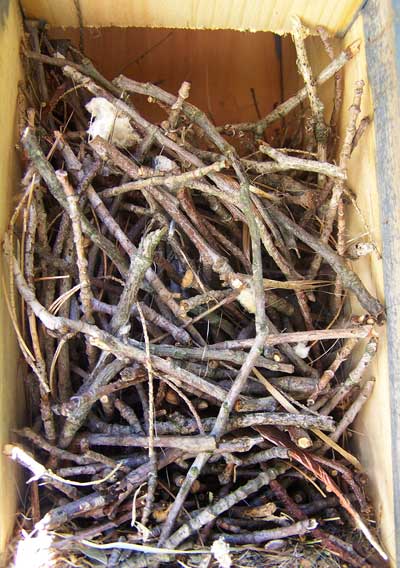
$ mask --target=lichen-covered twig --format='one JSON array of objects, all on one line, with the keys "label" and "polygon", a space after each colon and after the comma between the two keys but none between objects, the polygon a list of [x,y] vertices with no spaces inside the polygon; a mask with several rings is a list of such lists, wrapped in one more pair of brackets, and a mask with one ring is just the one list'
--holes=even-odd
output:
[{"label": "lichen-covered twig", "polygon": [[[312,114],[314,126],[314,132],[317,145],[317,152],[319,161],[326,161],[327,155],[327,150],[326,146],[328,141],[329,129],[325,123],[324,114],[324,106],[318,95],[316,85],[309,62],[304,40],[305,40],[309,32],[302,23],[299,17],[295,16],[293,19],[292,34],[296,49],[297,57],[297,63],[298,69],[304,80]],[[319,184],[322,185],[324,177],[320,176]]]},{"label": "lichen-covered twig", "polygon": [[[72,227],[72,231],[74,239],[80,283],[80,295],[83,314],[87,322],[93,324],[94,320],[92,310],[92,293],[90,279],[88,269],[88,262],[85,254],[83,242],[83,236],[79,211],[78,204],[79,199],[69,181],[67,172],[60,170],[56,170],[56,176],[64,191],[67,200]],[[88,343],[86,349],[91,368],[94,368],[96,354],[94,348]]]},{"label": "lichen-covered twig", "polygon": [[126,279],[126,283],[117,306],[110,323],[111,332],[118,335],[127,323],[131,314],[132,307],[136,302],[139,287],[145,274],[152,262],[155,250],[163,236],[166,234],[166,230],[163,228],[150,233],[143,238],[135,254],[131,259],[130,267]]},{"label": "lichen-covered twig", "polygon": [[[338,136],[338,130],[341,110],[342,110],[344,83],[344,76],[343,69],[339,69],[334,75],[335,87],[334,103],[329,126],[330,129],[329,136],[328,160],[334,159],[336,155]],[[335,59],[334,50],[332,45],[332,41],[326,28],[319,26],[317,30],[322,42],[329,57],[333,62]]]},{"label": "lichen-covered twig", "polygon": [[[49,190],[65,211],[69,210],[67,199],[52,167],[46,159],[31,128],[26,128],[21,139],[21,141],[27,154],[32,161],[39,174],[45,182]],[[83,232],[112,259],[118,269],[122,273],[126,273],[126,266],[124,261],[117,249],[111,242],[98,232],[96,228],[90,223],[82,213],[79,214]]]},{"label": "lichen-covered twig", "polygon": [[249,494],[253,493],[265,485],[269,485],[270,481],[288,469],[289,466],[284,463],[273,468],[269,468],[263,472],[257,477],[211,505],[207,507],[187,523],[180,527],[166,542],[166,546],[173,548],[177,547],[193,533],[215,518],[231,508],[232,506],[246,498]]},{"label": "lichen-covered twig", "polygon": [[307,533],[315,530],[318,525],[317,521],[314,519],[306,519],[292,524],[286,527],[282,527],[266,530],[261,530],[250,532],[241,531],[241,534],[232,535],[228,534],[224,536],[224,541],[228,543],[237,545],[244,544],[260,544],[271,540],[287,538],[297,535],[301,536]]}]

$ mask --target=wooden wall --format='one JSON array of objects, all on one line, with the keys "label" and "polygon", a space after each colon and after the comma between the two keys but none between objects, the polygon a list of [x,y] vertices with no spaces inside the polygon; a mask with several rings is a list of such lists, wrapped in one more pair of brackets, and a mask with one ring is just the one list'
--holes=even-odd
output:
[{"label": "wooden wall", "polygon": [[[12,201],[18,182],[18,160],[15,146],[17,141],[16,122],[16,103],[18,82],[21,77],[21,71],[19,57],[19,45],[21,30],[17,2],[12,1],[1,15],[0,32],[0,101],[0,194],[1,198],[0,217],[0,237],[1,243],[8,223],[12,206]],[[8,315],[3,288],[0,283],[0,565],[3,565],[1,557],[14,526],[17,500],[17,469],[2,453],[3,446],[10,441],[11,429],[16,426],[24,410],[24,403],[21,384],[17,382],[17,364],[19,357],[14,334]],[[0,280],[4,274],[4,263],[0,253]]]},{"label": "wooden wall", "polygon": [[[233,121],[257,120],[257,111],[251,88],[256,98],[259,112],[263,115],[270,111],[281,99],[280,59],[276,46],[278,36],[261,32],[252,34],[229,30],[208,31],[196,30],[125,28],[103,28],[95,30],[86,29],[84,35],[84,50],[107,78],[111,79],[121,73],[140,81],[155,82],[168,91],[177,92],[183,80],[192,81],[190,100],[205,111],[218,125]],[[51,35],[55,38],[70,37],[78,46],[79,30],[69,29],[51,29]],[[151,118],[158,120],[165,117],[165,113],[152,104]],[[149,112],[148,105],[141,106],[142,110]],[[138,98],[139,107],[143,98]]]},{"label": "wooden wall", "polygon": [[[333,33],[344,32],[351,22],[358,8],[363,4],[362,0],[199,0],[79,0],[82,27],[105,27],[109,26],[124,27],[178,28],[187,29],[232,29],[246,31],[273,31],[277,33],[288,33],[291,28],[291,16],[298,14],[309,26],[326,25]],[[70,27],[79,27],[79,18],[74,0],[21,0],[22,7],[28,17],[45,19],[51,26]]]}]

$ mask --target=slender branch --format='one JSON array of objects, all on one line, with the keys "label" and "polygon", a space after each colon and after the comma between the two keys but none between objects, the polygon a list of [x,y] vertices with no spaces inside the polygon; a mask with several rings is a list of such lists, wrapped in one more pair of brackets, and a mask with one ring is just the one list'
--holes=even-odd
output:
[{"label": "slender branch", "polygon": [[[295,170],[313,172],[325,175],[345,182],[347,176],[345,171],[340,167],[334,165],[323,161],[316,161],[308,160],[287,155],[271,147],[265,141],[259,147],[260,151],[264,153],[276,161],[281,167],[282,171],[289,170]],[[266,163],[264,173],[268,173]]]},{"label": "slender branch", "polygon": [[357,397],[345,413],[340,421],[337,425],[336,430],[329,436],[333,441],[337,442],[344,432],[345,432],[349,425],[351,425],[361,410],[364,405],[368,400],[371,394],[374,387],[375,381],[374,379],[367,381]]},{"label": "slender branch", "polygon": [[318,525],[317,521],[314,519],[306,519],[292,524],[286,527],[281,527],[273,529],[248,532],[241,531],[241,534],[231,535],[224,535],[224,541],[231,544],[241,545],[242,544],[260,544],[271,540],[287,538],[298,535],[301,536],[315,530]]},{"label": "slender branch", "polygon": [[288,231],[310,247],[328,262],[335,271],[340,277],[344,286],[353,292],[363,307],[374,317],[379,321],[385,319],[384,308],[381,303],[368,292],[357,275],[351,270],[347,266],[343,259],[326,244],[319,239],[308,233],[301,227],[273,206],[269,206],[269,211],[272,217],[286,227]]},{"label": "slender branch", "polygon": [[319,412],[323,415],[329,415],[332,411],[354,387],[360,384],[364,373],[370,364],[377,351],[378,343],[377,338],[375,337],[370,339],[360,360],[356,366],[344,382],[339,388],[334,395]]}]

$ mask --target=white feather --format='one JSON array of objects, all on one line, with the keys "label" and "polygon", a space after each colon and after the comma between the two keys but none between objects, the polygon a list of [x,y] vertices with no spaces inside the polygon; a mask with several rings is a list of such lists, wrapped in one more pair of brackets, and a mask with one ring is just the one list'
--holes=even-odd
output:
[{"label": "white feather", "polygon": [[[256,312],[255,297],[254,290],[250,287],[246,286],[240,293],[237,298],[239,302],[248,312],[253,314]],[[240,279],[235,279],[231,281],[232,288],[237,289],[243,287],[243,283]]]},{"label": "white feather", "polygon": [[211,548],[211,552],[218,563],[220,568],[231,568],[232,564],[232,560],[230,554],[230,549],[229,544],[224,541],[223,536],[214,541]]},{"label": "white feather", "polygon": [[167,157],[162,155],[159,155],[153,158],[153,164],[154,168],[156,171],[165,172],[172,172],[177,170],[178,168],[177,164],[173,161]]},{"label": "white feather", "polygon": [[97,135],[121,148],[128,148],[138,141],[138,136],[130,124],[129,119],[125,116],[121,116],[113,104],[102,97],[94,97],[87,103],[85,108],[91,113],[91,120],[87,131],[90,138],[95,138]]},{"label": "white feather", "polygon": [[294,347],[294,351],[298,357],[302,359],[306,359],[308,357],[311,347],[312,346],[308,347],[306,343],[302,342],[298,342]]}]

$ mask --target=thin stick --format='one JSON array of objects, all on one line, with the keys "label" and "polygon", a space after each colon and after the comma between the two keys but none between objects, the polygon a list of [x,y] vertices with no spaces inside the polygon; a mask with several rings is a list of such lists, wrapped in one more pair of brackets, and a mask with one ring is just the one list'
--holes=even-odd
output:
[{"label": "thin stick", "polygon": [[[354,339],[367,338],[370,334],[373,327],[369,325],[344,328],[320,330],[287,333],[273,334],[268,335],[265,341],[265,346],[271,346],[312,341],[318,341],[353,338]],[[254,342],[254,338],[241,340],[230,340],[223,342],[209,345],[210,349],[249,349]]]},{"label": "thin stick", "polygon": [[114,404],[122,416],[134,430],[136,432],[139,434],[144,434],[142,427],[139,420],[136,415],[132,408],[125,403],[121,399],[116,399]]},{"label": "thin stick", "polygon": [[[103,190],[100,195],[101,199],[118,196],[132,191],[143,190],[150,190],[157,186],[164,186],[171,190],[179,189],[188,185],[189,183],[199,179],[213,172],[217,172],[227,167],[226,160],[222,160],[209,166],[205,166],[181,174],[168,176],[159,175],[120,185],[116,187]],[[91,146],[99,153],[101,150],[100,140],[97,138],[91,142]]]},{"label": "thin stick", "polygon": [[30,470],[33,474],[32,480],[36,480],[43,478],[57,489],[72,499],[78,499],[80,496],[79,492],[74,488],[64,484],[51,472],[48,471],[45,467],[35,460],[33,456],[22,448],[16,445],[6,444],[3,451],[4,454],[24,467]]},{"label": "thin stick", "polygon": [[172,105],[168,120],[169,124],[169,129],[173,131],[176,127],[178,122],[179,116],[182,110],[183,105],[186,99],[188,99],[190,91],[191,83],[187,81],[184,81],[179,89],[178,96],[175,103]]},{"label": "thin stick", "polygon": [[[119,334],[129,320],[133,304],[137,303],[136,302],[138,290],[146,272],[151,265],[156,248],[166,233],[166,229],[162,228],[150,233],[143,238],[136,253],[131,261],[125,285],[115,312],[111,320],[110,326],[113,333]],[[139,315],[142,313],[137,305]]]},{"label": "thin stick", "polygon": [[[361,80],[356,82],[353,103],[349,111],[349,120],[339,159],[339,165],[342,170],[346,172],[351,153],[352,144],[356,130],[356,123],[360,110],[360,105],[364,86],[364,82]],[[337,180],[334,185],[332,190],[332,194],[325,217],[321,235],[321,242],[327,243],[332,232],[333,225],[345,186],[342,180]],[[314,279],[319,270],[321,262],[321,255],[316,255],[313,260],[307,276]]]},{"label": "thin stick", "polygon": [[[334,105],[332,111],[330,122],[330,132],[329,137],[331,150],[329,151],[328,160],[335,159],[337,147],[338,128],[341,110],[342,109],[344,86],[344,76],[342,68],[336,72],[334,77],[335,81],[335,88]],[[335,58],[334,51],[328,31],[320,25],[317,30],[326,51],[332,62]]]},{"label": "thin stick", "polygon": [[384,312],[384,308],[381,303],[368,292],[356,274],[348,268],[343,259],[321,240],[310,234],[280,211],[273,206],[269,206],[269,211],[272,217],[277,221],[281,223],[294,235],[310,247],[328,262],[335,271],[340,277],[343,285],[354,293],[362,306],[374,317],[379,321],[385,319]]},{"label": "thin stick", "polygon": [[254,479],[245,484],[226,496],[218,500],[213,504],[205,508],[188,522],[181,526],[166,542],[167,547],[176,548],[192,534],[201,528],[216,517],[228,510],[234,505],[246,498],[249,494],[254,493],[287,470],[289,466],[285,464],[280,464],[273,468],[269,468]]},{"label": "thin stick", "polygon": [[[84,251],[82,227],[78,207],[79,199],[69,181],[67,172],[60,170],[56,170],[56,176],[64,190],[67,199],[71,221],[74,240],[77,257],[77,262],[80,284],[80,296],[84,317],[88,323],[94,324],[92,308],[92,300],[93,298],[91,288],[90,279],[88,271],[88,262]],[[95,364],[96,352],[92,345],[87,343],[86,349],[91,369]]]},{"label": "thin stick", "polygon": [[[189,359],[205,361],[210,360],[215,360],[228,361],[237,364],[242,365],[245,361],[248,355],[239,351],[232,351],[220,349],[215,350],[211,350],[207,348],[194,348],[163,345],[150,345],[150,353],[160,356],[168,357],[185,360]],[[259,355],[254,362],[255,366],[262,368],[266,368],[274,371],[286,373],[293,373],[293,365],[286,363],[282,363],[264,358],[263,356]],[[133,341],[132,343],[143,349],[143,344],[139,342]]]},{"label": "thin stick", "polygon": [[[28,320],[31,339],[35,361],[31,367],[35,373],[38,379],[40,396],[40,411],[43,424],[47,439],[52,443],[56,440],[56,434],[54,418],[51,407],[51,401],[49,395],[51,391],[47,374],[45,361],[42,354],[37,327],[36,316],[28,306],[27,308]],[[37,230],[37,212],[35,202],[32,201],[28,210],[29,214],[25,236],[24,267],[28,285],[33,293],[35,293],[34,279],[34,253],[35,237]],[[26,358],[29,364],[30,359]]]},{"label": "thin stick", "polygon": [[149,448],[151,442],[155,447],[166,448],[179,448],[184,452],[194,455],[200,452],[214,452],[217,448],[216,441],[212,435],[178,436],[154,436],[150,442],[150,436],[131,435],[126,437],[98,434],[88,434],[84,437],[90,445],[97,446],[110,446],[133,447]]},{"label": "thin stick", "polygon": [[271,147],[264,141],[259,147],[260,151],[264,153],[276,161],[281,167],[282,171],[289,170],[295,170],[313,172],[328,176],[345,182],[347,176],[342,166],[339,167],[321,160],[322,161],[316,161],[308,160],[287,155]]},{"label": "thin stick", "polygon": [[157,484],[157,456],[154,449],[155,417],[154,396],[154,390],[153,371],[151,363],[149,344],[149,339],[145,320],[139,303],[137,303],[137,307],[141,321],[145,340],[146,352],[146,366],[148,375],[149,403],[149,409],[148,413],[149,419],[148,427],[149,443],[149,460],[151,468],[148,479],[146,500],[142,515],[141,522],[145,527],[151,515],[155,497],[155,492]]},{"label": "thin stick", "polygon": [[[168,332],[178,343],[185,344],[190,343],[191,339],[187,332],[173,323],[150,307],[143,303],[139,303],[146,320],[158,327]],[[111,315],[115,313],[117,306],[106,303],[96,299],[93,299],[93,310],[99,312]],[[139,311],[138,313],[137,303],[131,307],[131,315],[138,317]]]},{"label": "thin stick", "polygon": [[[355,553],[352,547],[348,550],[346,543],[326,532],[321,529],[317,528],[314,533],[315,538],[321,539],[324,546],[345,561],[356,568],[367,568],[367,565],[359,555]],[[293,500],[289,495],[287,491],[279,481],[273,480],[270,485],[277,498],[284,503],[285,508],[292,518],[301,520],[305,520],[307,518],[305,514],[302,510]]]},{"label": "thin stick", "polygon": [[163,377],[163,382],[176,392],[181,399],[185,402],[193,416],[196,422],[197,427],[200,434],[204,434],[205,432],[200,417],[197,412],[194,406],[188,397],[186,397],[183,393],[174,383],[174,379],[172,378],[167,379],[166,377]]},{"label": "thin stick", "polygon": [[[298,106],[301,102],[307,98],[307,89],[304,87],[295,95],[276,107],[271,113],[259,121],[250,123],[229,124],[218,128],[218,131],[255,131],[258,136],[261,136],[264,131],[268,126],[281,119]],[[136,82],[121,75],[114,82],[119,88],[130,92],[139,93],[148,96],[153,96],[168,104],[172,104],[177,99],[173,96],[152,85]],[[316,79],[317,85],[321,85],[327,81],[353,57],[357,54],[360,48],[360,41],[356,41],[345,50],[331,63],[322,71]],[[184,103],[183,107],[184,113],[188,105]],[[33,53],[29,52],[28,57],[34,57]]]},{"label": "thin stick", "polygon": [[345,413],[340,421],[337,425],[335,431],[329,436],[333,441],[337,442],[342,435],[352,423],[361,410],[364,405],[368,400],[372,392],[375,383],[375,379],[371,379],[366,382],[359,394],[349,408]]},{"label": "thin stick", "polygon": [[[318,148],[317,152],[319,161],[326,161],[327,153],[326,147],[329,131],[325,123],[324,116],[324,106],[317,93],[317,89],[308,58],[304,40],[309,35],[309,31],[302,23],[299,17],[295,16],[293,18],[292,36],[295,44],[297,56],[297,65],[300,73],[304,80],[306,88],[314,123],[314,133]],[[322,186],[324,177],[319,175],[319,185]]]},{"label": "thin stick", "polygon": [[305,452],[299,449],[293,444],[280,432],[276,428],[264,427],[257,427],[257,431],[266,437],[270,441],[278,445],[288,448],[290,456],[299,462],[316,476],[319,480],[323,482],[327,490],[333,492],[338,498],[341,505],[351,517],[355,525],[364,535],[367,540],[371,544],[384,560],[388,560],[388,556],[379,544],[357,511],[354,509],[349,500],[342,492],[332,479],[313,457]]},{"label": "thin stick", "polygon": [[366,345],[365,351],[360,360],[356,366],[344,382],[333,396],[319,412],[322,415],[329,415],[332,411],[354,387],[360,384],[364,373],[368,367],[377,352],[378,342],[376,337],[372,337]]},{"label": "thin stick", "polygon": [[318,524],[315,519],[306,519],[292,524],[286,527],[281,527],[273,529],[248,532],[243,531],[239,534],[233,535],[228,534],[224,536],[224,541],[231,544],[241,545],[242,544],[260,544],[271,540],[287,538],[298,535],[301,536],[306,534],[311,531],[313,531],[317,528]]},{"label": "thin stick", "polygon": [[334,360],[331,364],[329,368],[325,370],[320,379],[314,391],[309,398],[307,402],[308,405],[311,406],[315,403],[319,395],[329,384],[331,382],[340,366],[347,360],[354,348],[358,342],[356,338],[349,338],[337,353]]},{"label": "thin stick", "polygon": [[[237,132],[254,131],[257,136],[261,136],[267,127],[280,120],[286,116],[306,99],[308,95],[306,86],[296,93],[296,94],[279,105],[269,114],[259,121],[251,123],[228,124],[218,129],[220,131],[230,131]],[[359,52],[361,41],[356,41],[345,50],[316,77],[315,81],[318,86],[323,84],[332,77],[351,59]],[[117,83],[122,87],[122,80]]]}]

